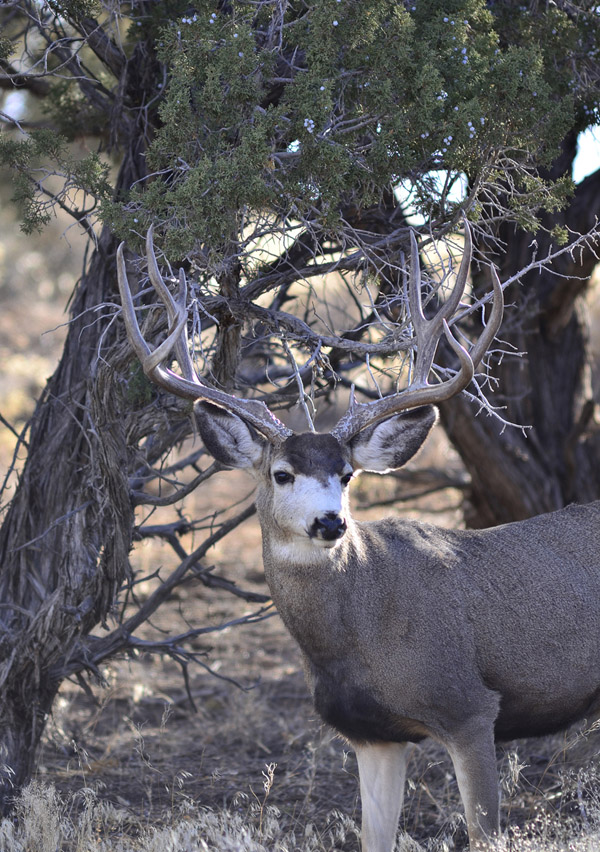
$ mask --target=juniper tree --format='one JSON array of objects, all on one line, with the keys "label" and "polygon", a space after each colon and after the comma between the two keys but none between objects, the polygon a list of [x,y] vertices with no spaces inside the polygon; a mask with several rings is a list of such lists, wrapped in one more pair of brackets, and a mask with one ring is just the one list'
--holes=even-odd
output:
[{"label": "juniper tree", "polygon": [[[208,466],[201,446],[176,463],[166,457],[192,430],[189,408],[147,384],[125,339],[116,292],[115,257],[118,242],[126,240],[130,278],[136,279],[148,336],[160,341],[166,322],[152,305],[145,263],[138,259],[151,224],[162,273],[167,278],[183,268],[189,282],[190,333],[197,367],[209,383],[284,410],[298,404],[311,421],[352,384],[365,398],[395,390],[411,368],[411,327],[403,292],[411,224],[420,231],[429,271],[424,284],[437,300],[460,250],[454,234],[466,215],[476,239],[475,286],[462,334],[474,333],[481,318],[478,284],[493,260],[511,256],[509,229],[539,231],[536,258],[521,248],[509,271],[517,286],[523,269],[547,270],[574,257],[587,281],[593,265],[594,221],[577,221],[581,235],[568,230],[578,196],[558,152],[597,116],[597,14],[594,6],[559,3],[527,10],[508,2],[486,5],[480,0],[325,0],[315,3],[256,0],[214,3],[161,0],[115,4],[91,0],[39,3],[16,0],[2,6],[1,90],[22,92],[29,110],[27,121],[1,114],[0,158],[10,171],[25,230],[34,235],[58,206],[70,212],[90,236],[90,255],[70,306],[71,322],[63,356],[19,442],[28,452],[13,494],[4,490],[4,516],[0,536],[0,729],[4,804],[28,777],[54,696],[63,678],[99,674],[102,660],[141,648],[170,654],[184,668],[198,656],[186,643],[203,629],[145,644],[136,632],[179,583],[193,576],[207,585],[219,584],[260,604],[266,602],[212,574],[204,560],[207,549],[253,511],[234,512],[199,544],[184,537],[196,527],[181,515],[160,526],[144,522],[143,507],[174,504],[195,486],[207,487],[217,465]],[[143,605],[124,607],[136,582],[127,559],[133,540],[154,536],[169,542],[180,563]],[[471,387],[470,398],[491,413],[483,447],[488,459],[507,420],[524,423],[510,407],[530,390],[521,386],[504,389],[505,412],[485,400],[500,358],[490,357],[490,376]],[[579,337],[564,398],[569,448],[576,460],[591,420],[589,403],[581,412],[580,373],[584,343]],[[543,301],[536,296],[537,280],[522,292],[532,293],[507,333],[519,339],[543,306],[564,291],[571,332],[573,295],[586,285],[550,279]],[[481,458],[462,447],[455,410],[444,417],[468,464],[476,470]],[[438,370],[453,371],[451,353],[441,353]],[[82,158],[70,142],[84,138],[90,152]],[[478,469],[475,486],[485,489],[485,473]],[[573,494],[554,490],[557,504]],[[593,495],[589,483],[573,496]],[[528,512],[547,505],[530,500]],[[588,457],[598,464],[597,442]]]}]

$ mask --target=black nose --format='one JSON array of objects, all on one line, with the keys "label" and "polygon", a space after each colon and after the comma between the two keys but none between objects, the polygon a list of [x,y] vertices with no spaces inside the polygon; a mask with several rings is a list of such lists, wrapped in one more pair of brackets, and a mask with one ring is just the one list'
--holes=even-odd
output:
[{"label": "black nose", "polygon": [[316,518],[312,526],[312,534],[328,541],[332,541],[342,537],[347,529],[347,525],[344,519],[333,512],[329,512],[319,518]]}]

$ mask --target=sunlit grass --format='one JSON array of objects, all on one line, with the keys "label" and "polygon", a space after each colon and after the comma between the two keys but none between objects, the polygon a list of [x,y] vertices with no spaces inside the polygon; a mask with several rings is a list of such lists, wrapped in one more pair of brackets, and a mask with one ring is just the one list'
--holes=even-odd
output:
[{"label": "sunlit grass", "polygon": [[[201,806],[188,799],[164,814],[159,823],[151,824],[142,815],[135,817],[130,812],[109,803],[89,787],[68,795],[61,795],[53,784],[35,781],[25,788],[17,802],[14,817],[0,822],[0,849],[4,852],[138,852],[331,852],[343,849],[359,849],[359,827],[352,818],[333,809],[319,821],[303,820],[300,813],[292,829],[279,809],[268,802],[273,776],[269,777],[267,765],[266,780],[260,795],[237,794],[231,806],[218,809]],[[505,848],[515,852],[594,852],[600,847],[600,774],[595,770],[584,770],[574,775],[566,775],[561,795],[570,797],[574,788],[579,790],[579,806],[576,815],[566,817],[544,808],[544,800],[540,798],[540,813],[522,826],[510,828],[504,840]],[[399,834],[396,852],[449,852],[457,847],[451,835],[439,830],[437,836],[419,843],[405,834]]]}]

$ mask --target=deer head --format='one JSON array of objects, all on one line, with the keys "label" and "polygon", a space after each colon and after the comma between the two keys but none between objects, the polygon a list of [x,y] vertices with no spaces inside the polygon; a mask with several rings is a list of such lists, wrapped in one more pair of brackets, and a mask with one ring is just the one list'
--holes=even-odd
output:
[{"label": "deer head", "polygon": [[[245,469],[254,474],[258,484],[257,505],[264,532],[267,528],[271,539],[289,547],[298,556],[309,550],[326,551],[335,548],[343,539],[349,524],[347,487],[354,472],[361,470],[382,472],[400,467],[417,452],[436,420],[434,405],[465,389],[499,328],[503,310],[502,286],[493,270],[493,305],[487,325],[470,352],[452,335],[449,324],[458,307],[466,284],[472,252],[471,233],[465,219],[465,249],[452,292],[431,319],[425,317],[421,297],[421,281],[418,246],[414,231],[410,231],[411,253],[408,299],[416,346],[416,359],[409,386],[405,390],[366,404],[354,402],[329,434],[294,434],[260,401],[237,398],[204,383],[193,367],[187,336],[186,277],[180,270],[178,295],[173,297],[158,268],[154,250],[152,228],[147,232],[146,249],[149,277],[168,314],[170,326],[166,340],[152,350],[144,339],[138,324],[128,281],[122,243],[117,252],[118,281],[129,339],[142,364],[145,374],[156,384],[181,397],[194,400],[196,421],[206,448],[218,460],[229,467]],[[459,370],[448,380],[429,384],[429,378],[438,343],[443,334],[459,360]],[[183,375],[174,374],[164,363],[174,353]]]}]

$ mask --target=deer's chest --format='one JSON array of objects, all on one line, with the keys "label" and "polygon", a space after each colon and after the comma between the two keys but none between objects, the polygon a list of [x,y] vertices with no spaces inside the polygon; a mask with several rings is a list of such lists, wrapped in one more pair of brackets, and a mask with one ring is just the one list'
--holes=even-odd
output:
[{"label": "deer's chest", "polygon": [[320,670],[313,666],[310,676],[315,708],[323,720],[351,742],[418,742],[428,736],[424,726],[415,719],[399,715],[386,708],[368,688],[350,676],[344,670],[334,671]]}]

